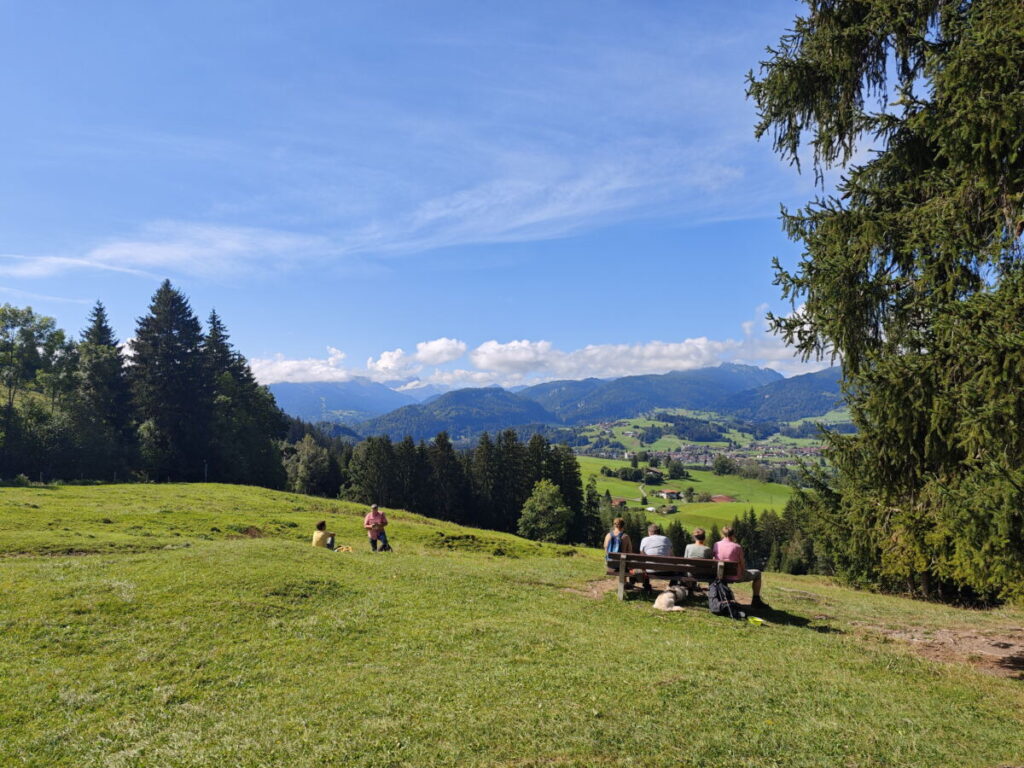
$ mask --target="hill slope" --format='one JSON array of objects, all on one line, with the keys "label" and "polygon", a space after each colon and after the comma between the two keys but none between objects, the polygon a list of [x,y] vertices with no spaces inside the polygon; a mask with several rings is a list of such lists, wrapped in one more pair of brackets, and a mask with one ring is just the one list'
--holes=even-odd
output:
[{"label": "hill slope", "polygon": [[551,409],[566,424],[583,424],[627,418],[655,408],[681,408],[708,410],[725,395],[757,387],[782,379],[782,375],[772,370],[734,364],[723,364],[716,367],[654,375],[632,376],[606,381],[592,379],[581,382],[551,382],[522,390],[518,395],[534,400]]},{"label": "hill slope", "polygon": [[836,408],[841,402],[840,382],[843,372],[839,366],[821,371],[772,382],[760,387],[729,395],[719,400],[715,410],[745,419],[767,421],[789,421],[823,415]]},{"label": "hill slope", "polygon": [[[762,628],[713,617],[696,604],[681,613],[656,614],[643,598],[620,603],[591,581],[603,574],[600,553],[533,544],[507,535],[475,531],[399,512],[391,513],[394,555],[371,555],[364,545],[360,507],[233,485],[12,488],[0,491],[0,551],[24,555],[3,560],[0,575],[3,695],[0,699],[0,764],[51,766],[451,766],[859,766],[924,768],[1011,765],[1024,753],[1024,691],[1019,682],[983,675],[966,663],[946,664],[920,659],[886,636],[913,623],[932,637],[961,629],[991,638],[1024,621],[1021,611],[974,612],[841,589],[820,579],[767,575],[765,595],[774,607]],[[312,523],[324,517],[353,552],[336,554],[307,545]],[[76,556],[37,556],[63,547],[81,553]],[[618,696],[625,680],[635,695]]]},{"label": "hill slope", "polygon": [[357,430],[366,435],[387,435],[396,440],[410,434],[416,440],[433,438],[441,430],[448,431],[453,440],[472,438],[484,431],[496,432],[502,429],[556,421],[555,417],[535,402],[499,388],[469,388],[452,391],[421,404],[404,407],[380,417],[358,424]]},{"label": "hill slope", "polygon": [[345,382],[274,383],[268,386],[280,408],[290,415],[312,422],[329,421],[352,424],[416,402],[413,397],[393,390],[381,384],[362,378],[354,378]]}]

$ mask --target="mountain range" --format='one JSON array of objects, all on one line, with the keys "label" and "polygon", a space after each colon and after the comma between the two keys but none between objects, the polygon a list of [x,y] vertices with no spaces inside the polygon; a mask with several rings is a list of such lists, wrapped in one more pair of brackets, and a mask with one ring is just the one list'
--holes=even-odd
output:
[{"label": "mountain range", "polygon": [[496,387],[459,389],[438,395],[427,391],[416,392],[427,399],[417,403],[411,395],[365,379],[326,383],[273,384],[270,388],[283,410],[304,420],[346,423],[361,435],[387,434],[396,440],[408,435],[425,440],[446,429],[454,439],[470,439],[484,432],[512,428],[526,432],[545,427],[566,427],[628,418],[659,408],[681,408],[708,411],[752,421],[786,421],[822,415],[839,405],[841,372],[838,367],[787,379],[774,370],[736,364],[723,364],[717,367],[605,380],[595,379],[553,381],[512,391]]}]

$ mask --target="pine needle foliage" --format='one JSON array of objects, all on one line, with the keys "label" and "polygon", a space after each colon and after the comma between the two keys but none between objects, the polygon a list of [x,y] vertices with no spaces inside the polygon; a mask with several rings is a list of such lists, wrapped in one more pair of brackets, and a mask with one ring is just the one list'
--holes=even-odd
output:
[{"label": "pine needle foliage", "polygon": [[837,477],[812,493],[817,540],[840,573],[855,581],[942,598],[1021,599],[1024,595],[1024,263],[1021,247],[1024,211],[1024,5],[1018,0],[955,2],[891,0],[813,0],[749,81],[749,93],[759,109],[758,137],[770,136],[780,156],[799,165],[806,144],[818,180],[830,166],[845,168],[835,194],[822,194],[798,211],[782,210],[785,230],[806,249],[792,272],[776,264],[776,283],[797,310],[786,317],[771,316],[772,328],[806,357],[838,357],[844,366],[844,387],[858,435],[829,435],[829,452]]}]

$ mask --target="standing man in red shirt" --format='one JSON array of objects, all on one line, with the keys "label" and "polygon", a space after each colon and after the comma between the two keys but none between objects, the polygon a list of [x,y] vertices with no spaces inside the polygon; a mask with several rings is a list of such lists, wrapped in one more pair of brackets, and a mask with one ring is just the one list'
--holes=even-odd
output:
[{"label": "standing man in red shirt", "polygon": [[733,531],[731,526],[726,526],[722,528],[722,539],[714,544],[712,556],[717,560],[736,562],[738,566],[738,576],[725,579],[730,582],[752,582],[752,588],[753,596],[751,602],[752,607],[766,607],[760,596],[762,581],[762,576],[760,570],[746,568],[744,552],[742,546],[733,539]]},{"label": "standing man in red shirt", "polygon": [[[386,515],[380,511],[377,504],[373,504],[369,512],[364,518],[364,527],[367,531],[371,548],[374,552],[379,551],[384,552],[391,550],[384,528],[389,524]],[[381,548],[378,550],[378,544]]]}]

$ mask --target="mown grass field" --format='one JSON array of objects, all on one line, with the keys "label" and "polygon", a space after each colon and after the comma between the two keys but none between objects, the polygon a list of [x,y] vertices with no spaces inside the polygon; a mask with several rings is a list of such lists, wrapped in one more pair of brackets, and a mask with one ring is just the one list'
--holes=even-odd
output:
[{"label": "mown grass field", "polygon": [[[612,438],[620,442],[626,449],[634,451],[643,450],[671,451],[678,450],[689,442],[668,433],[651,444],[642,444],[635,433],[644,428],[652,426],[671,427],[671,423],[640,417],[635,417],[623,420],[610,429]],[[715,421],[719,420],[717,415],[703,412],[692,412],[679,409],[667,409],[667,411]],[[751,435],[730,429],[725,435],[739,444],[744,444],[753,439]],[[700,443],[700,445],[710,448],[722,448],[729,444],[724,440]],[[594,425],[583,432],[595,439],[602,431],[598,425]]]},{"label": "mown grass field", "polygon": [[[677,518],[689,531],[698,526],[706,527],[727,524],[753,507],[758,514],[767,509],[781,513],[793,490],[789,486],[773,483],[765,483],[732,475],[716,475],[712,472],[690,470],[691,480],[667,480],[661,486],[646,486],[649,505],[656,506],[667,503],[655,496],[659,488],[671,488],[682,491],[691,485],[697,493],[705,492],[715,495],[721,494],[736,498],[736,502],[687,503],[683,501],[669,502],[677,505],[680,511],[672,515],[655,515],[651,518],[666,524]],[[638,505],[640,497],[639,484],[599,475],[602,465],[614,469],[631,465],[627,461],[578,456],[584,484],[590,475],[594,475],[601,495],[607,489],[613,496],[631,499],[631,505]]]},{"label": "mown grass field", "polygon": [[[695,604],[682,613],[657,614],[643,598],[619,602],[590,583],[602,575],[600,552],[533,543],[392,511],[393,555],[372,555],[361,532],[362,509],[343,503],[251,488],[212,485],[0,488],[0,766],[104,766],[547,766],[870,766],[991,768],[1019,764],[1024,753],[1024,684],[983,674],[968,665],[925,661],[901,644],[861,636],[858,625],[993,628],[1024,625],[1022,610],[975,612],[846,590],[819,579],[768,575],[764,594],[774,608],[761,628],[714,617]],[[354,552],[334,553],[308,546],[312,524],[323,517]]]}]

